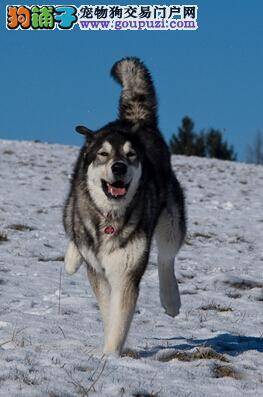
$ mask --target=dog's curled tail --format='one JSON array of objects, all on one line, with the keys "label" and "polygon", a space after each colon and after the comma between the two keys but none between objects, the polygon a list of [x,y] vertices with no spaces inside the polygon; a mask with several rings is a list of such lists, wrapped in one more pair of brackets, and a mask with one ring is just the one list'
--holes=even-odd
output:
[{"label": "dog's curled tail", "polygon": [[157,124],[157,101],[154,87],[150,73],[144,64],[137,57],[128,57],[122,59],[114,64],[111,71],[112,77],[122,86],[122,90],[119,105],[119,118],[122,120],[128,121],[134,124],[140,123],[153,124]]}]

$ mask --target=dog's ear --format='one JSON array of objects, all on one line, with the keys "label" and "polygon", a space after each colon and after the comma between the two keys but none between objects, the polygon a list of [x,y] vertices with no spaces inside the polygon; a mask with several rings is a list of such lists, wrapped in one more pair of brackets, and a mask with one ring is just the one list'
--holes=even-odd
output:
[{"label": "dog's ear", "polygon": [[75,129],[77,133],[84,135],[86,138],[88,142],[92,141],[94,137],[94,132],[86,127],[84,126],[77,126]]}]

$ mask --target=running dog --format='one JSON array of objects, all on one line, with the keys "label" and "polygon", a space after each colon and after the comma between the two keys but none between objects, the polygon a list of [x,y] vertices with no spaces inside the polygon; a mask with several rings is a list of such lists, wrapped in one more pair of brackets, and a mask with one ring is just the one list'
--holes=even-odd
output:
[{"label": "running dog", "polygon": [[151,76],[144,64],[138,58],[126,58],[116,62],[111,71],[111,76],[122,86],[118,118],[94,132],[83,126],[76,127],[76,131],[85,136],[85,142],[80,151],[74,170],[69,194],[65,205],[63,218],[65,230],[70,240],[65,257],[66,271],[70,274],[75,273],[83,262],[85,263],[90,283],[98,302],[103,321],[105,338],[104,347],[105,352],[120,355],[132,320],[139,291],[139,284],[147,266],[152,240],[155,235],[158,249],[158,271],[161,303],[167,314],[174,317],[178,314],[181,303],[178,287],[174,271],[174,259],[184,240],[186,229],[185,208],[183,191],[172,169],[169,149],[158,128],[157,99]]}]

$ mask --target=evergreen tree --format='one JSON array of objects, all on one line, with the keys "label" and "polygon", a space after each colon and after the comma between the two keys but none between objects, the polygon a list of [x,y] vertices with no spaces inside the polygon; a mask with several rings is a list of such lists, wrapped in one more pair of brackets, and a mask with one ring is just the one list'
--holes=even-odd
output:
[{"label": "evergreen tree", "polygon": [[223,140],[223,135],[221,131],[212,128],[206,132],[203,131],[197,134],[194,130],[194,123],[189,116],[185,116],[182,120],[182,125],[178,129],[178,134],[173,134],[169,144],[170,148],[172,154],[178,154],[190,156],[192,155],[196,156],[221,159],[228,160],[236,161],[236,154],[235,154],[232,146],[229,146],[227,142]]},{"label": "evergreen tree", "polygon": [[179,154],[191,156],[191,155],[195,155],[196,147],[195,149],[196,134],[194,131],[194,124],[192,120],[187,116],[185,116],[182,120],[182,126],[178,128],[178,133],[176,136],[174,133],[170,141],[170,148],[172,153],[175,154]]},{"label": "evergreen tree", "polygon": [[262,134],[259,130],[256,135],[253,144],[248,146],[247,149],[247,162],[250,163],[259,164],[263,164],[263,132]]},{"label": "evergreen tree", "polygon": [[206,134],[206,157],[213,158],[228,160],[235,161],[236,159],[236,154],[235,154],[232,146],[229,146],[227,142],[223,140],[223,136],[221,132],[222,131],[216,130],[211,128]]},{"label": "evergreen tree", "polygon": [[202,157],[206,157],[206,137],[204,133],[204,132],[199,133],[201,134],[196,135],[195,144],[195,148],[194,155]]}]

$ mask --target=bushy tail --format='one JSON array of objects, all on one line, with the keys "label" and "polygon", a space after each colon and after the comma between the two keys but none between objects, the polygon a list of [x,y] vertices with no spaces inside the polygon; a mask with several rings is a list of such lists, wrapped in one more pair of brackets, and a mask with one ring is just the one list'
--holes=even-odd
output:
[{"label": "bushy tail", "polygon": [[157,101],[155,91],[150,73],[143,63],[138,58],[132,57],[128,57],[116,62],[113,66],[111,72],[112,77],[122,86],[122,90],[119,105],[119,118],[130,122],[134,124],[140,123],[140,122],[148,124],[157,124]]}]

